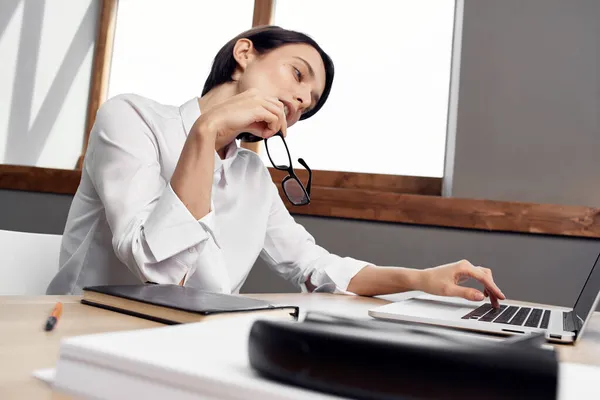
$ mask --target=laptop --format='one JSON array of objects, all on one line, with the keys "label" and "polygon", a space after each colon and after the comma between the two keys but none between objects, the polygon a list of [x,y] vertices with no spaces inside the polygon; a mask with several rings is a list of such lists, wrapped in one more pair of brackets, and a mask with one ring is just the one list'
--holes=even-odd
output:
[{"label": "laptop", "polygon": [[544,332],[547,340],[551,342],[568,343],[575,343],[581,336],[600,300],[600,254],[599,254],[573,308],[569,309],[547,305],[534,307],[515,304],[504,300],[499,309],[494,309],[489,302],[474,302],[462,299],[429,295],[418,292],[404,300],[370,309],[368,313],[371,317],[388,320],[418,323],[503,335],[514,335]]}]

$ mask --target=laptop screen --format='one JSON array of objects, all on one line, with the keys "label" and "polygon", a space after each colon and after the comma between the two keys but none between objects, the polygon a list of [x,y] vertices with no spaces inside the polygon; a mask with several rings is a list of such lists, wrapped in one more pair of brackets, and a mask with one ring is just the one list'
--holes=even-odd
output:
[{"label": "laptop screen", "polygon": [[575,314],[579,317],[579,323],[583,324],[583,323],[588,317],[595,302],[600,290],[600,266],[598,265],[600,262],[600,255],[599,255],[589,275],[577,300],[574,307]]}]

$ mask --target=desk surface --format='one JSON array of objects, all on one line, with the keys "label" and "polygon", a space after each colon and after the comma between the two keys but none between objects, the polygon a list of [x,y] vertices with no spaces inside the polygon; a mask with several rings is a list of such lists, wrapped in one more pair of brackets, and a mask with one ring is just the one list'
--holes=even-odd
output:
[{"label": "desk surface", "polygon": [[[32,377],[31,372],[37,369],[55,366],[58,355],[60,339],[70,336],[115,331],[140,329],[163,326],[159,323],[84,305],[80,303],[81,296],[39,296],[35,297],[15,296],[0,296],[0,398],[21,399],[60,399],[64,397],[51,391],[48,386]],[[383,299],[318,293],[311,294],[265,294],[248,296],[263,299],[276,303],[296,304],[304,310],[318,310],[345,315],[365,318],[369,308],[389,302]],[[568,345],[557,345],[561,360],[600,366],[600,313],[595,313],[582,339],[576,346]],[[50,332],[44,332],[43,326],[48,315],[57,301],[63,302],[63,314],[55,329]]]}]

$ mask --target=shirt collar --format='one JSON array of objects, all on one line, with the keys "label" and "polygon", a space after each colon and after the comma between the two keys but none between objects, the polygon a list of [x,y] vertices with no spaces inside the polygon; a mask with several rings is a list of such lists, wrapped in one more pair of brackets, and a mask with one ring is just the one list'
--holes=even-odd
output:
[{"label": "shirt collar", "polygon": [[215,164],[214,173],[215,171],[214,177],[215,181],[219,184],[222,179],[224,184],[227,184],[231,177],[230,170],[231,166],[239,153],[239,148],[235,140],[225,147],[225,158],[221,159],[217,152],[215,150],[214,157],[214,166]]},{"label": "shirt collar", "polygon": [[198,98],[194,97],[179,107],[180,113],[182,120],[183,125],[186,136],[188,135],[190,131],[196,120],[197,120],[201,113],[199,105]]},{"label": "shirt collar", "polygon": [[[227,182],[230,178],[229,174],[229,170],[239,152],[239,149],[235,140],[227,146],[225,159],[222,160],[216,151],[214,153],[214,178],[216,183],[220,183],[224,179],[224,183],[227,184]],[[199,105],[198,98],[195,97],[185,103],[179,108],[182,121],[186,136],[188,135],[192,127],[200,115],[201,111]]]}]

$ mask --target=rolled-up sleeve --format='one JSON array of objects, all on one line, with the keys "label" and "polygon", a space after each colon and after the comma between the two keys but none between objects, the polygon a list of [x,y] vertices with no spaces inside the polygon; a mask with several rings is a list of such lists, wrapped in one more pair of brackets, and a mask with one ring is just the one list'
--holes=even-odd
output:
[{"label": "rolled-up sleeve", "polygon": [[140,111],[126,99],[117,97],[103,104],[97,114],[86,158],[85,167],[102,202],[108,223],[113,234],[112,243],[116,256],[142,281],[177,284],[184,278],[193,274],[200,255],[210,241],[214,242],[213,229],[213,210],[198,222],[183,204],[162,174],[156,138]]},{"label": "rolled-up sleeve", "polygon": [[316,244],[314,238],[307,232],[305,228],[297,223],[289,213],[279,195],[277,187],[273,184],[271,194],[272,204],[269,218],[264,247],[261,253],[261,258],[276,272],[297,286],[303,291],[307,291],[306,283],[309,278],[312,286],[322,291],[337,293],[353,294],[347,291],[350,280],[362,269],[370,263],[349,257],[343,257],[333,254]]}]

